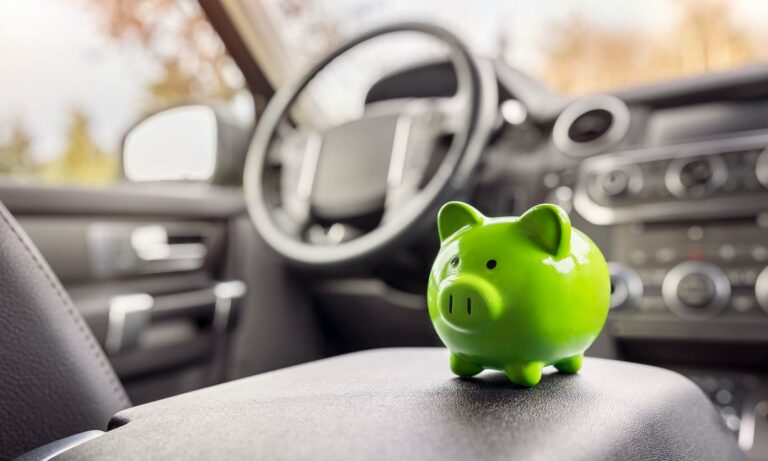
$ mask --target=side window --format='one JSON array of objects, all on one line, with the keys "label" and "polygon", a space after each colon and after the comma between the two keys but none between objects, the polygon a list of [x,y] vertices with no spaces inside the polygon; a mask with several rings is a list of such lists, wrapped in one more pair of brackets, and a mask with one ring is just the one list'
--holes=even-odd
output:
[{"label": "side window", "polygon": [[107,185],[119,180],[119,152],[125,131],[141,117],[160,109],[192,101],[203,101],[230,106],[233,113],[247,123],[253,116],[252,102],[244,86],[244,79],[195,0],[6,0],[0,3],[0,181],[46,184]]}]

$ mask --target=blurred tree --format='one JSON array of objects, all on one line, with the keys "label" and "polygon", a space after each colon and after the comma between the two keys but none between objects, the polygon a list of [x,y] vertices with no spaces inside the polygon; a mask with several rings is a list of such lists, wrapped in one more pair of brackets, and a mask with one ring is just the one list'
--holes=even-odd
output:
[{"label": "blurred tree", "polygon": [[[158,76],[147,85],[146,112],[194,100],[210,100],[231,101],[244,84],[242,76],[195,0],[70,0],[92,12],[108,38],[126,46],[137,47],[158,65]],[[91,137],[88,116],[83,110],[75,109],[71,112],[71,122],[65,150],[53,160],[40,165],[34,171],[43,181],[51,183],[108,184],[118,179],[118,163],[116,153],[103,151]],[[27,155],[15,148],[16,156]]]},{"label": "blurred tree", "polygon": [[68,133],[66,146],[62,154],[52,161],[40,166],[39,175],[48,183],[60,183],[65,182],[86,185],[95,185],[113,183],[117,178],[118,168],[116,155],[105,154],[93,140],[90,134],[88,116],[80,109],[74,109],[71,114],[72,119]]},{"label": "blurred tree", "polygon": [[[689,0],[680,0],[682,9],[680,24],[674,31],[670,43],[676,44],[679,48],[675,50],[659,47],[657,64],[671,67],[671,72],[684,73],[723,70],[739,66],[766,57],[764,43],[759,44],[760,38],[751,36],[733,22],[731,10],[732,5],[720,0],[695,1]],[[670,51],[675,51],[678,59],[670,58]]]},{"label": "blurred tree", "polygon": [[9,131],[6,139],[0,144],[0,175],[12,175],[15,177],[23,177],[31,175],[34,171],[34,164],[30,153],[31,137],[26,130],[20,121],[16,120]]},{"label": "blurred tree", "polygon": [[555,88],[567,93],[578,94],[647,83],[712,71],[729,69],[767,58],[766,48],[760,45],[762,38],[751,35],[734,24],[731,13],[732,4],[719,0],[679,0],[679,19],[672,29],[655,37],[641,31],[611,29],[580,16],[574,16],[554,26],[552,35],[558,37],[544,49],[544,63],[543,80]]},{"label": "blurred tree", "polygon": [[155,60],[160,69],[159,75],[148,88],[151,99],[148,103],[147,111],[192,100],[209,99],[230,101],[244,85],[242,76],[198,4],[192,0],[74,0],[92,11],[108,37],[126,45],[138,45]]},{"label": "blurred tree", "polygon": [[553,35],[558,37],[554,44],[544,51],[545,67],[543,79],[555,88],[567,93],[578,93],[630,84],[643,79],[644,73],[637,70],[642,67],[639,62],[640,42],[648,38],[636,35],[629,31],[613,30],[597,26],[580,16],[574,16],[554,28]]}]

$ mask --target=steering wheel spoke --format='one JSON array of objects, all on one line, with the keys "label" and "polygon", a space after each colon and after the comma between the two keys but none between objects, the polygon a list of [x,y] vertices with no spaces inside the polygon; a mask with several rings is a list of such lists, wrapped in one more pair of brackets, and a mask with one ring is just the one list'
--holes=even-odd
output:
[{"label": "steering wheel spoke", "polygon": [[384,208],[383,222],[387,221],[420,190],[428,170],[433,155],[442,132],[440,124],[432,117],[426,116],[424,112],[417,115],[405,113],[398,118],[393,144],[393,148],[387,178],[387,189]]},{"label": "steering wheel spoke", "polygon": [[318,132],[303,130],[294,130],[282,137],[280,141],[273,144],[271,156],[280,166],[280,181],[281,213],[277,214],[282,228],[295,237],[300,237],[310,225],[311,211],[310,199],[316,171],[322,139],[322,135]]},{"label": "steering wheel spoke", "polygon": [[458,94],[452,97],[421,98],[399,101],[389,106],[388,110],[395,110],[399,114],[393,145],[392,157],[388,174],[388,183],[383,219],[384,223],[393,217],[410,199],[420,191],[429,172],[433,157],[439,149],[442,138],[459,133],[466,124],[469,103],[464,96]]}]

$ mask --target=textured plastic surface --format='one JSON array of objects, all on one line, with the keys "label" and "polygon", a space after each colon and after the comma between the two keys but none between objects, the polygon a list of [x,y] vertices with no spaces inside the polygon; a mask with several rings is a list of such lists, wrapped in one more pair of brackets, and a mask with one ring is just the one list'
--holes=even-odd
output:
[{"label": "textured plastic surface", "polygon": [[488,371],[472,379],[455,379],[445,365],[449,355],[445,349],[429,349],[384,349],[345,355],[272,372],[127,409],[114,417],[106,434],[61,454],[56,460],[118,459],[123,460],[365,460],[555,460],[559,461],[646,460],[715,461],[743,459],[734,438],[706,396],[690,380],[669,370],[617,361],[585,358],[583,374],[573,375],[546,372],[540,384],[532,389],[519,389],[500,372]]},{"label": "textured plastic surface", "polygon": [[553,365],[562,372],[575,373],[581,368],[583,353],[598,336],[606,320],[610,297],[610,281],[606,261],[597,246],[585,235],[572,227],[566,213],[556,205],[545,204],[534,207],[520,217],[488,218],[469,205],[459,202],[448,202],[440,211],[437,223],[442,244],[429,279],[428,295],[429,315],[439,336],[451,351],[450,368],[456,375],[468,378],[486,369],[503,370],[513,383],[529,387],[539,383],[544,365]]}]

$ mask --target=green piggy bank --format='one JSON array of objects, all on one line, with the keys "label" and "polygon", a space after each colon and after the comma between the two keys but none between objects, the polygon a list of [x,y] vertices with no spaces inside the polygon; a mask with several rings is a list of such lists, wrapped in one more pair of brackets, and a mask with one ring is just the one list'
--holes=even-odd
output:
[{"label": "green piggy bank", "polygon": [[428,289],[429,314],[438,335],[450,351],[450,365],[452,372],[461,377],[473,376],[486,369],[502,370],[514,384],[528,387],[536,385],[541,379],[543,366],[554,365],[560,372],[575,373],[580,369],[584,352],[598,336],[605,322],[609,308],[610,282],[606,261],[597,246],[584,234],[571,226],[569,218],[562,208],[549,204],[535,206],[519,217],[488,218],[466,203],[450,202],[442,207],[437,218],[441,246],[430,275]]}]

